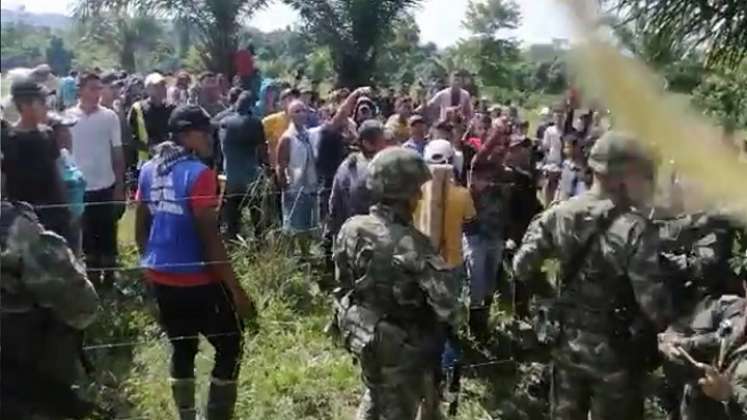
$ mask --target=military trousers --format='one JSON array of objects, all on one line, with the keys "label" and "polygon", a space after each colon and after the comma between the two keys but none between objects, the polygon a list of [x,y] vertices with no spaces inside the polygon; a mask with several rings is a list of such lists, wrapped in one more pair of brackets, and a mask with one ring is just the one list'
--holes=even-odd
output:
[{"label": "military trousers", "polygon": [[376,336],[371,344],[366,346],[360,356],[362,375],[366,390],[359,407],[357,420],[415,420],[420,410],[420,420],[436,420],[442,418],[437,400],[436,377],[439,366],[439,357],[442,346],[437,336],[426,334],[413,334],[386,322],[380,322],[376,330]]},{"label": "military trousers", "polygon": [[556,364],[552,367],[551,402],[551,420],[558,420],[614,420],[618,419],[633,420],[642,420],[644,413],[644,399],[642,391],[643,373],[620,369],[616,371],[595,372],[589,369]]}]

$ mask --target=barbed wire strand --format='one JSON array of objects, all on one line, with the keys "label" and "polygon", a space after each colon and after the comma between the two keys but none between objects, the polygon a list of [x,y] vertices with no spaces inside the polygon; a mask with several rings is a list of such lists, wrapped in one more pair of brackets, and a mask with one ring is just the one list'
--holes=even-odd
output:
[{"label": "barbed wire strand", "polygon": [[[176,203],[195,200],[206,200],[232,198],[236,197],[251,198],[253,194],[241,193],[230,193],[226,194],[219,194],[203,195],[153,200],[151,199],[138,199],[112,200],[91,202],[77,203],[37,204],[32,206],[35,210],[75,207],[91,207],[102,206],[125,205],[132,205],[141,203],[148,204],[157,204],[161,202],[170,203]],[[297,198],[304,194],[309,195],[322,196],[332,191],[331,187],[309,192],[298,191]],[[275,195],[282,195],[284,191],[271,191],[253,195],[262,198]]]},{"label": "barbed wire strand", "polygon": [[[240,197],[247,199],[254,198],[263,198],[285,194],[285,191],[264,191],[259,193],[251,191],[247,193],[231,193],[204,195],[154,200],[150,199],[136,199],[116,200],[76,203],[67,203],[45,204],[31,205],[35,210],[76,207],[88,207],[122,205],[132,205],[141,203],[148,204],[158,204],[159,202],[176,203],[194,200],[203,200],[222,199]],[[304,192],[303,189],[296,194],[296,200],[303,194],[322,197],[332,192],[333,188],[323,188],[310,192]],[[496,186],[504,186],[511,183],[505,183],[487,182],[483,185]]]},{"label": "barbed wire strand", "polygon": [[[112,267],[86,267],[86,271],[93,272],[97,271],[104,272],[124,272],[133,271],[135,272],[148,270],[159,271],[159,269],[172,268],[177,268],[208,267],[216,265],[230,264],[234,262],[233,260],[216,260],[214,261],[202,261],[182,263],[172,263],[153,265],[142,265],[126,267],[110,266]],[[307,261],[311,260],[318,261],[324,260],[329,257],[322,255],[310,255],[302,258]],[[303,260],[301,264],[303,265]]]}]

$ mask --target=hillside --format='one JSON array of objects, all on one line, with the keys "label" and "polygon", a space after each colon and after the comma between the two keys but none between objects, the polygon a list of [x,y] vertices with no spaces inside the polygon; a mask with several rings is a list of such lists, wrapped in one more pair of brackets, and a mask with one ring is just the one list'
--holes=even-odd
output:
[{"label": "hillside", "polygon": [[23,22],[33,26],[44,27],[48,27],[54,29],[67,29],[72,23],[72,18],[59,13],[35,13],[18,10],[14,10],[3,8],[0,11],[0,24]]}]

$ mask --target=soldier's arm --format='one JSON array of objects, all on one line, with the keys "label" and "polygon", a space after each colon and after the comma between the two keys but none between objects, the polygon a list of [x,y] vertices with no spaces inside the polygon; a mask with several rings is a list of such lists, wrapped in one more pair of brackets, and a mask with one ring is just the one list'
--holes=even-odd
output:
[{"label": "soldier's arm", "polygon": [[686,339],[682,346],[684,348],[699,360],[703,361],[708,360],[712,360],[718,356],[720,345],[719,329],[721,324],[725,317],[725,313],[734,305],[743,305],[743,300],[736,296],[724,296],[713,302],[703,311],[695,315],[690,327],[695,333]]},{"label": "soldier's arm", "polygon": [[357,242],[356,236],[349,225],[343,225],[334,243],[333,250],[333,259],[335,266],[335,279],[337,288],[335,295],[340,298],[353,288],[354,282],[354,276],[351,264],[350,255],[351,249],[354,252],[355,243]]},{"label": "soldier's arm", "polygon": [[747,418],[747,358],[742,356],[738,363],[731,379],[732,391],[731,397],[726,403],[730,419],[743,419]]},{"label": "soldier's arm", "polygon": [[440,255],[434,251],[427,253],[420,261],[395,261],[395,265],[402,264],[409,267],[404,267],[405,271],[409,271],[416,275],[419,286],[425,292],[429,305],[438,317],[440,321],[451,326],[453,331],[458,331],[467,315],[467,307],[461,298],[462,290],[461,283],[455,271],[449,267]]},{"label": "soldier's arm", "polygon": [[23,258],[24,283],[28,291],[33,295],[40,306],[51,309],[63,322],[75,329],[84,329],[94,321],[99,305],[99,299],[93,286],[87,278],[84,267],[72,252],[63,238],[49,231],[44,231],[40,225],[24,217],[19,217],[13,228],[13,237],[22,238],[17,245]]},{"label": "soldier's arm", "polygon": [[553,234],[557,227],[557,216],[555,210],[551,208],[535,217],[528,228],[523,239],[522,243],[513,260],[513,268],[517,280],[529,284],[534,293],[549,294],[554,288],[541,273],[543,263],[548,259],[553,257],[556,248],[555,239]]}]

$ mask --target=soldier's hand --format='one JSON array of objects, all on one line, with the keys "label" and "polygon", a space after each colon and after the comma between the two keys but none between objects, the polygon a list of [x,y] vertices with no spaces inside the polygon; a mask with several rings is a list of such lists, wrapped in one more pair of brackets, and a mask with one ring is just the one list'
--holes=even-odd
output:
[{"label": "soldier's hand", "polygon": [[730,379],[727,374],[722,374],[709,365],[705,372],[705,376],[698,381],[699,384],[705,395],[717,401],[726,401],[730,399],[733,393],[733,388]]},{"label": "soldier's hand", "polygon": [[658,347],[660,352],[669,360],[676,360],[682,358],[682,353],[680,349],[685,343],[687,339],[681,334],[669,332],[658,334]]}]

